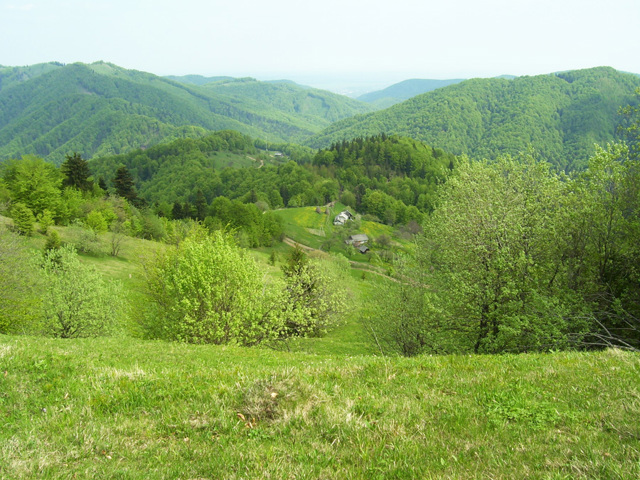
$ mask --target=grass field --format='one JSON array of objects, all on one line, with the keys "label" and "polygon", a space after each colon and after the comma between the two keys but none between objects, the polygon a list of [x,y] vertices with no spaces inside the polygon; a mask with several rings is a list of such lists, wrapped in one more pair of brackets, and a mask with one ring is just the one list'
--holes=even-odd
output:
[{"label": "grass field", "polygon": [[613,350],[597,353],[562,353],[542,355],[421,357],[414,359],[394,359],[363,355],[330,355],[278,352],[257,348],[193,346],[119,338],[68,341],[37,338],[0,336],[0,477],[10,479],[53,478],[186,479],[295,478],[356,479],[387,478],[494,478],[564,479],[587,478],[630,479],[640,477],[640,356]]},{"label": "grass field", "polygon": [[[375,309],[374,297],[389,279],[353,269],[348,288],[350,309],[339,326],[323,338],[295,339],[274,349],[186,345],[138,339],[137,319],[146,301],[140,268],[141,258],[162,247],[155,243],[128,238],[119,257],[83,254],[82,261],[93,265],[109,277],[123,281],[130,298],[129,337],[66,340],[0,335],[0,479],[65,479],[69,478],[170,479],[415,479],[631,479],[640,478],[640,354],[618,351],[490,356],[426,356],[410,359],[378,356],[374,342],[370,341],[360,321]],[[290,246],[277,244],[277,265],[268,265],[271,249],[252,250],[252,255],[267,275],[281,275],[280,267]],[[306,208],[286,212],[305,228],[324,216]],[[33,247],[41,250],[45,238],[37,234],[30,241]],[[57,227],[66,240],[70,232]]]}]

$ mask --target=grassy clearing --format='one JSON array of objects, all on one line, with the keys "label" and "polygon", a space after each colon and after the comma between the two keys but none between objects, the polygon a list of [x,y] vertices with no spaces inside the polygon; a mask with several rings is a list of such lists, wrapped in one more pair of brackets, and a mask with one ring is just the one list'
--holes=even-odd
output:
[{"label": "grassy clearing", "polygon": [[124,339],[110,339],[66,341],[23,337],[0,337],[0,478],[46,478],[466,478],[640,478],[640,355],[616,351],[509,356],[424,357],[413,359],[392,359],[369,356],[313,355],[231,347],[191,346]]}]

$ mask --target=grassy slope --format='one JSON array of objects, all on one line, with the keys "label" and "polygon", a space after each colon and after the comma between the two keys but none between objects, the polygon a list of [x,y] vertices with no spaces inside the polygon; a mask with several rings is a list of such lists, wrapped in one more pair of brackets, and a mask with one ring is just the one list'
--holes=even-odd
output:
[{"label": "grassy slope", "polygon": [[[402,359],[377,357],[358,320],[371,309],[376,286],[385,279],[353,270],[352,310],[341,326],[322,339],[304,339],[290,343],[291,352],[230,347],[194,346],[122,338],[67,341],[25,337],[0,337],[0,478],[516,478],[638,478],[640,474],[640,395],[640,355],[613,351],[594,353],[561,353],[548,355],[429,357]],[[134,295],[131,311],[144,307],[138,258],[157,247],[153,243],[129,238],[120,258],[83,256],[109,276],[122,280]],[[268,251],[253,251],[253,256],[274,276],[279,268],[267,266]],[[39,248],[44,239],[35,237],[32,243]]]},{"label": "grassy slope", "polygon": [[638,478],[640,474],[640,400],[637,387],[640,382],[640,356],[613,350],[592,354],[563,353],[547,355],[436,357],[393,359],[364,356],[325,356],[230,347],[192,346],[125,339],[109,339],[69,341],[22,337],[0,337],[0,414],[4,422],[0,434],[0,475],[4,478],[566,478]]}]

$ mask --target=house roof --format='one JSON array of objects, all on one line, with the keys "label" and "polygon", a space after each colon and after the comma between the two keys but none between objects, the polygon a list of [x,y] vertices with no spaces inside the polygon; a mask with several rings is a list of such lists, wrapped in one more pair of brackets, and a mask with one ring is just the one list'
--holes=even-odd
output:
[{"label": "house roof", "polygon": [[366,234],[354,234],[356,235],[352,235],[348,238],[353,242],[368,242],[369,238]]}]

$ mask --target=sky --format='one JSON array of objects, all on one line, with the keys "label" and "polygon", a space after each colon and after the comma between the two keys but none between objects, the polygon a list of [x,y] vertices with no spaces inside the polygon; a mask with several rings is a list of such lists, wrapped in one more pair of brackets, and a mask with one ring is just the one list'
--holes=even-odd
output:
[{"label": "sky", "polygon": [[335,91],[350,89],[374,90],[408,78],[441,79],[543,74],[558,71],[607,65],[626,72],[640,73],[640,0],[211,0],[0,0],[0,65],[21,66],[52,61],[67,63],[103,61],[160,75],[249,76],[263,80],[284,78]]}]

